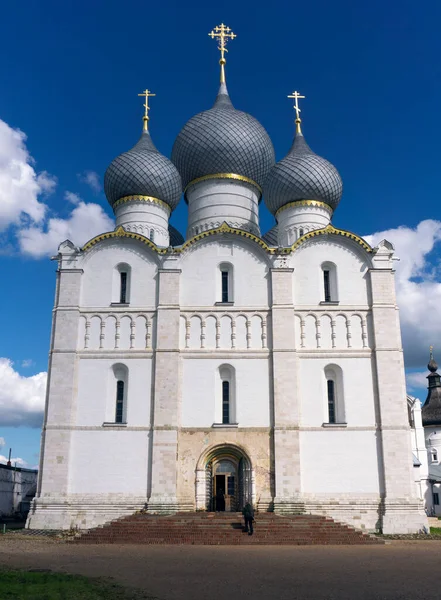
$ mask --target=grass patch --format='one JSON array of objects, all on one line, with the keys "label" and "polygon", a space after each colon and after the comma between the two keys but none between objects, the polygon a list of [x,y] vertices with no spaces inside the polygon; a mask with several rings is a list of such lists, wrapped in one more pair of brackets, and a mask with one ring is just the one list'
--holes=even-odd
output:
[{"label": "grass patch", "polygon": [[433,535],[441,535],[441,527],[430,527],[430,534]]},{"label": "grass patch", "polygon": [[139,591],[131,590],[97,579],[91,579],[81,576],[49,572],[5,570],[0,570],[0,594],[1,600],[141,600],[154,599]]}]

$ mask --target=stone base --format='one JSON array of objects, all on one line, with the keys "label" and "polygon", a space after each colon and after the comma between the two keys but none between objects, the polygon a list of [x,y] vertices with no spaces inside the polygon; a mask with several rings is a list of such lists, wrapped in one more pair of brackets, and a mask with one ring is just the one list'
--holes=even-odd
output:
[{"label": "stone base", "polygon": [[70,501],[66,499],[49,499],[34,498],[31,505],[26,524],[26,528],[33,529],[61,530],[82,529],[90,529],[122,517],[128,516],[138,511],[146,508],[146,498],[135,498],[125,501],[86,500],[82,502]]},{"label": "stone base", "polygon": [[430,532],[427,515],[425,513],[422,503],[418,501],[408,501],[404,500],[401,502],[385,502],[383,508],[384,513],[382,521],[382,534],[408,534]]}]

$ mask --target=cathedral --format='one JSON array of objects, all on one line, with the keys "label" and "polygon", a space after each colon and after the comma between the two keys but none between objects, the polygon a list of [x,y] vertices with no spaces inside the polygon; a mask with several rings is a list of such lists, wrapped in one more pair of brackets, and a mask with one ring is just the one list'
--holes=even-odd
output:
[{"label": "cathedral", "polygon": [[[134,147],[115,158],[104,175],[105,193],[116,217],[116,230],[98,235],[80,248],[68,240],[60,244],[38,488],[28,519],[28,527],[42,529],[90,528],[140,510],[161,514],[183,511],[238,511],[249,501],[261,512],[324,514],[360,529],[390,533],[417,532],[428,523],[415,483],[400,328],[394,281],[394,247],[385,239],[375,249],[355,233],[335,228],[331,221],[342,195],[342,181],[336,167],[310,149],[302,132],[298,91],[291,94],[296,114],[294,141],[285,157],[276,164],[272,141],[263,126],[249,114],[235,108],[227,90],[225,74],[225,46],[236,34],[222,24],[211,31],[220,51],[220,87],[213,106],[191,118],[178,134],[169,160],[156,149],[149,131],[150,90],[144,91],[145,109],[142,135]],[[181,200],[188,205],[188,221],[185,238],[168,223],[171,214]],[[260,231],[259,204],[263,200],[277,222],[269,232]],[[289,148],[289,122],[280,124],[286,131],[286,144]]]}]

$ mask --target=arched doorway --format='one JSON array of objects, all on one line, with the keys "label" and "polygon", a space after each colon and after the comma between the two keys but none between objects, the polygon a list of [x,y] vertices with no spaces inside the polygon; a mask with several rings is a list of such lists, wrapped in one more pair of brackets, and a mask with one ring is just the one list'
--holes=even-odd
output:
[{"label": "arched doorway", "polygon": [[231,512],[240,511],[247,502],[254,502],[254,480],[250,459],[243,450],[236,446],[230,445],[223,445],[211,449],[201,456],[196,473],[196,505],[199,510],[204,509],[208,511]]}]

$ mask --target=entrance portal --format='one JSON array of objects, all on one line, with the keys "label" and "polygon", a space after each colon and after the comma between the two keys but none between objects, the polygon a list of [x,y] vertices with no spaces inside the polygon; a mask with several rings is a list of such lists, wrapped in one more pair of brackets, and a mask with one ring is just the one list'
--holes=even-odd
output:
[{"label": "entrance portal", "polygon": [[[200,467],[205,463],[205,470],[198,469],[197,476],[197,506],[202,507],[203,503],[207,511],[230,512],[241,511],[246,502],[253,501],[252,478],[252,473],[250,461],[246,455],[238,448],[234,446],[222,446],[211,450],[201,461]],[[205,490],[205,501],[199,494]]]}]

